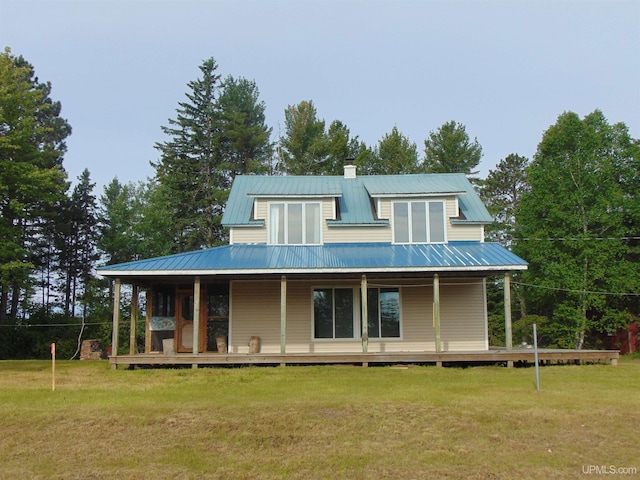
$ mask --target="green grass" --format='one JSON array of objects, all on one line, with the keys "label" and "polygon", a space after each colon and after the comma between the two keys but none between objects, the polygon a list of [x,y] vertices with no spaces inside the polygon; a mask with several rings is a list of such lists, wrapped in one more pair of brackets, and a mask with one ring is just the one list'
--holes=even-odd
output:
[{"label": "green grass", "polygon": [[535,392],[535,370],[486,367],[462,369],[323,366],[311,367],[111,371],[105,362],[57,362],[57,390],[52,393],[50,363],[33,361],[0,362],[0,479],[44,478],[85,479],[153,479],[186,478],[272,479],[281,478],[307,479],[536,478],[578,478],[589,465],[640,468],[637,452],[640,419],[638,381],[640,369],[639,360],[623,360],[618,367],[596,365],[541,368],[542,392]]}]

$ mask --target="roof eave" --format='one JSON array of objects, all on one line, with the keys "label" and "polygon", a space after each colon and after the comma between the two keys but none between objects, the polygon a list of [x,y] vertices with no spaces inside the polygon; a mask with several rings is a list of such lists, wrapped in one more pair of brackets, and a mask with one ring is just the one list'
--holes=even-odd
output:
[{"label": "roof eave", "polygon": [[529,266],[520,264],[511,265],[486,265],[462,266],[406,267],[402,268],[394,267],[365,267],[343,268],[319,268],[243,269],[209,269],[177,270],[152,270],[148,271],[130,270],[98,270],[97,274],[108,278],[129,277],[143,277],[183,276],[247,275],[319,274],[379,273],[396,273],[400,274],[409,273],[434,272],[432,273],[449,272],[463,273],[468,272],[491,272],[518,271],[526,270]]}]

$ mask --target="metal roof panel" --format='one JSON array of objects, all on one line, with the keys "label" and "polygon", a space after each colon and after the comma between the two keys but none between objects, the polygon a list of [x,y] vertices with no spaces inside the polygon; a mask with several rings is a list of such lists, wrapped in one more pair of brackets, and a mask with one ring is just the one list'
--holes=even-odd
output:
[{"label": "metal roof panel", "polygon": [[314,246],[292,245],[236,244],[180,254],[101,267],[97,273],[109,277],[146,274],[210,274],[295,273],[299,272],[336,273],[367,271],[391,272],[457,270],[461,271],[496,270],[512,270],[525,269],[527,265],[525,261],[497,243],[468,242],[451,242],[447,244],[420,244],[400,245],[385,243],[339,243]]}]

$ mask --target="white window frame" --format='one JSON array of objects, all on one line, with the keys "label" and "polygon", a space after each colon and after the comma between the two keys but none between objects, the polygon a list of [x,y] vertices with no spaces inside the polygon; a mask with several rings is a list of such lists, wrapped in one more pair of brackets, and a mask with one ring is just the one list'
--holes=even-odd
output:
[{"label": "white window frame", "polygon": [[[391,207],[392,226],[393,244],[433,243],[442,244],[447,242],[446,213],[446,202],[443,200],[400,200],[392,202]],[[427,238],[425,242],[413,242],[413,222],[411,205],[415,203],[423,203],[425,207],[426,233]],[[435,242],[431,240],[431,221],[429,212],[431,203],[440,203],[442,206],[443,219],[442,217],[443,240]],[[407,225],[408,233],[408,242],[401,242],[396,240],[396,221],[395,214],[396,204],[406,204],[408,213]]]},{"label": "white window frame", "polygon": [[[322,216],[322,202],[318,201],[286,201],[276,201],[268,202],[267,209],[267,224],[268,228],[267,237],[269,245],[321,245],[323,241]],[[289,205],[301,205],[302,209],[302,243],[289,243]],[[306,235],[307,220],[306,209],[307,205],[318,205],[318,242],[307,242]],[[274,220],[272,217],[272,207],[275,205],[283,205],[284,215],[283,230],[284,228],[284,242],[280,244],[277,240],[274,230]]]}]

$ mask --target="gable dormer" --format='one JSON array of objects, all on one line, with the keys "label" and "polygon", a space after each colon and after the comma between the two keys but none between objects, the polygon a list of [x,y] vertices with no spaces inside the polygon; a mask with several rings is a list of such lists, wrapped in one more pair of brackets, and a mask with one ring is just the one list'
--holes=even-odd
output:
[{"label": "gable dormer", "polygon": [[263,243],[271,245],[318,245],[329,243],[379,242],[404,244],[419,243],[443,243],[460,240],[483,241],[483,224],[490,223],[492,219],[468,180],[463,174],[423,174],[419,175],[351,176],[237,176],[234,182],[223,219],[223,225],[230,227],[230,243]]}]

